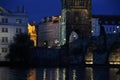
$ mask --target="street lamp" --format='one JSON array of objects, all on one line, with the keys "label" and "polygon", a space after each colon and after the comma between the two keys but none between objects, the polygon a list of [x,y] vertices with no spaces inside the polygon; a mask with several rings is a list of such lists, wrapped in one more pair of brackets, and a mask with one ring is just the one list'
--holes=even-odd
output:
[{"label": "street lamp", "polygon": [[119,26],[116,27],[119,28]]},{"label": "street lamp", "polygon": [[117,33],[119,37],[119,30],[120,26],[115,27],[117,28]]},{"label": "street lamp", "polygon": [[116,33],[115,29],[113,32],[114,33]]}]

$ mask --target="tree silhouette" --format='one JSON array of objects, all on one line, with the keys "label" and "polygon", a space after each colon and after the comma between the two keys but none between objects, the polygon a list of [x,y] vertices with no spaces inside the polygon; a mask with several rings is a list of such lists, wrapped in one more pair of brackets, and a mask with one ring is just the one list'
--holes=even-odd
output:
[{"label": "tree silhouette", "polygon": [[9,47],[9,55],[8,53],[7,57],[11,62],[19,62],[28,63],[30,55],[30,50],[34,45],[33,41],[31,39],[30,41],[30,36],[28,34],[24,33],[19,33],[21,34],[16,34],[16,36],[14,38],[14,43],[11,43]]}]

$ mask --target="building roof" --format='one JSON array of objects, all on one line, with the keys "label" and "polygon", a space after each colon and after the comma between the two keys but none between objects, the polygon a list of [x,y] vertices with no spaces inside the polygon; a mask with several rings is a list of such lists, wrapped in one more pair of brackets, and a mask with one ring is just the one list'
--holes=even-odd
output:
[{"label": "building roof", "polygon": [[0,13],[8,14],[12,12],[2,7],[0,7]]},{"label": "building roof", "polygon": [[55,23],[59,22],[60,18],[60,16],[58,15],[56,16],[49,16],[42,18],[41,23],[46,23],[51,22]]},{"label": "building roof", "polygon": [[94,15],[91,17],[96,18],[98,18],[100,23],[103,24],[107,24],[116,25],[120,24],[120,15]]},{"label": "building roof", "polygon": [[0,15],[5,16],[27,16],[27,13],[23,12],[14,12],[6,9],[0,6]]}]

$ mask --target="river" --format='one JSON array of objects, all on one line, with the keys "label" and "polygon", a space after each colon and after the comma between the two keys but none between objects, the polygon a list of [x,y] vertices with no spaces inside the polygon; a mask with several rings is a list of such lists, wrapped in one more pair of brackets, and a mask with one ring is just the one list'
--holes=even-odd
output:
[{"label": "river", "polygon": [[61,68],[57,67],[52,67],[48,68],[48,67],[30,68],[29,69],[25,68],[18,68],[4,67],[0,67],[0,80],[66,80],[66,78],[67,77],[68,77],[67,79],[72,80],[120,80],[120,68],[114,67],[115,68],[109,67],[83,67],[75,66],[73,67],[66,68],[64,67]]}]

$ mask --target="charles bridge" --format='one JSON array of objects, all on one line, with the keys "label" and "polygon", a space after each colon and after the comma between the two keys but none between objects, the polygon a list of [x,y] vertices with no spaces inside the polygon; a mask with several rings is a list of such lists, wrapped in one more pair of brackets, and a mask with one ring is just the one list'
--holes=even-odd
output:
[{"label": "charles bridge", "polygon": [[32,62],[36,64],[40,64],[40,65],[44,64],[49,65],[47,64],[54,65],[59,65],[74,64],[78,64],[76,65],[83,64],[102,64],[100,65],[105,64],[116,64],[116,65],[120,64],[120,53],[119,55],[120,51],[120,38],[119,34],[109,34],[111,35],[106,35],[105,37],[102,35],[98,37],[93,37],[85,39],[78,39],[71,43],[69,43],[69,47],[67,48],[66,49],[66,45],[65,45],[58,49],[56,48],[41,48],[37,47],[32,50],[33,52],[32,56],[31,57],[31,61],[29,62],[33,63]]}]

